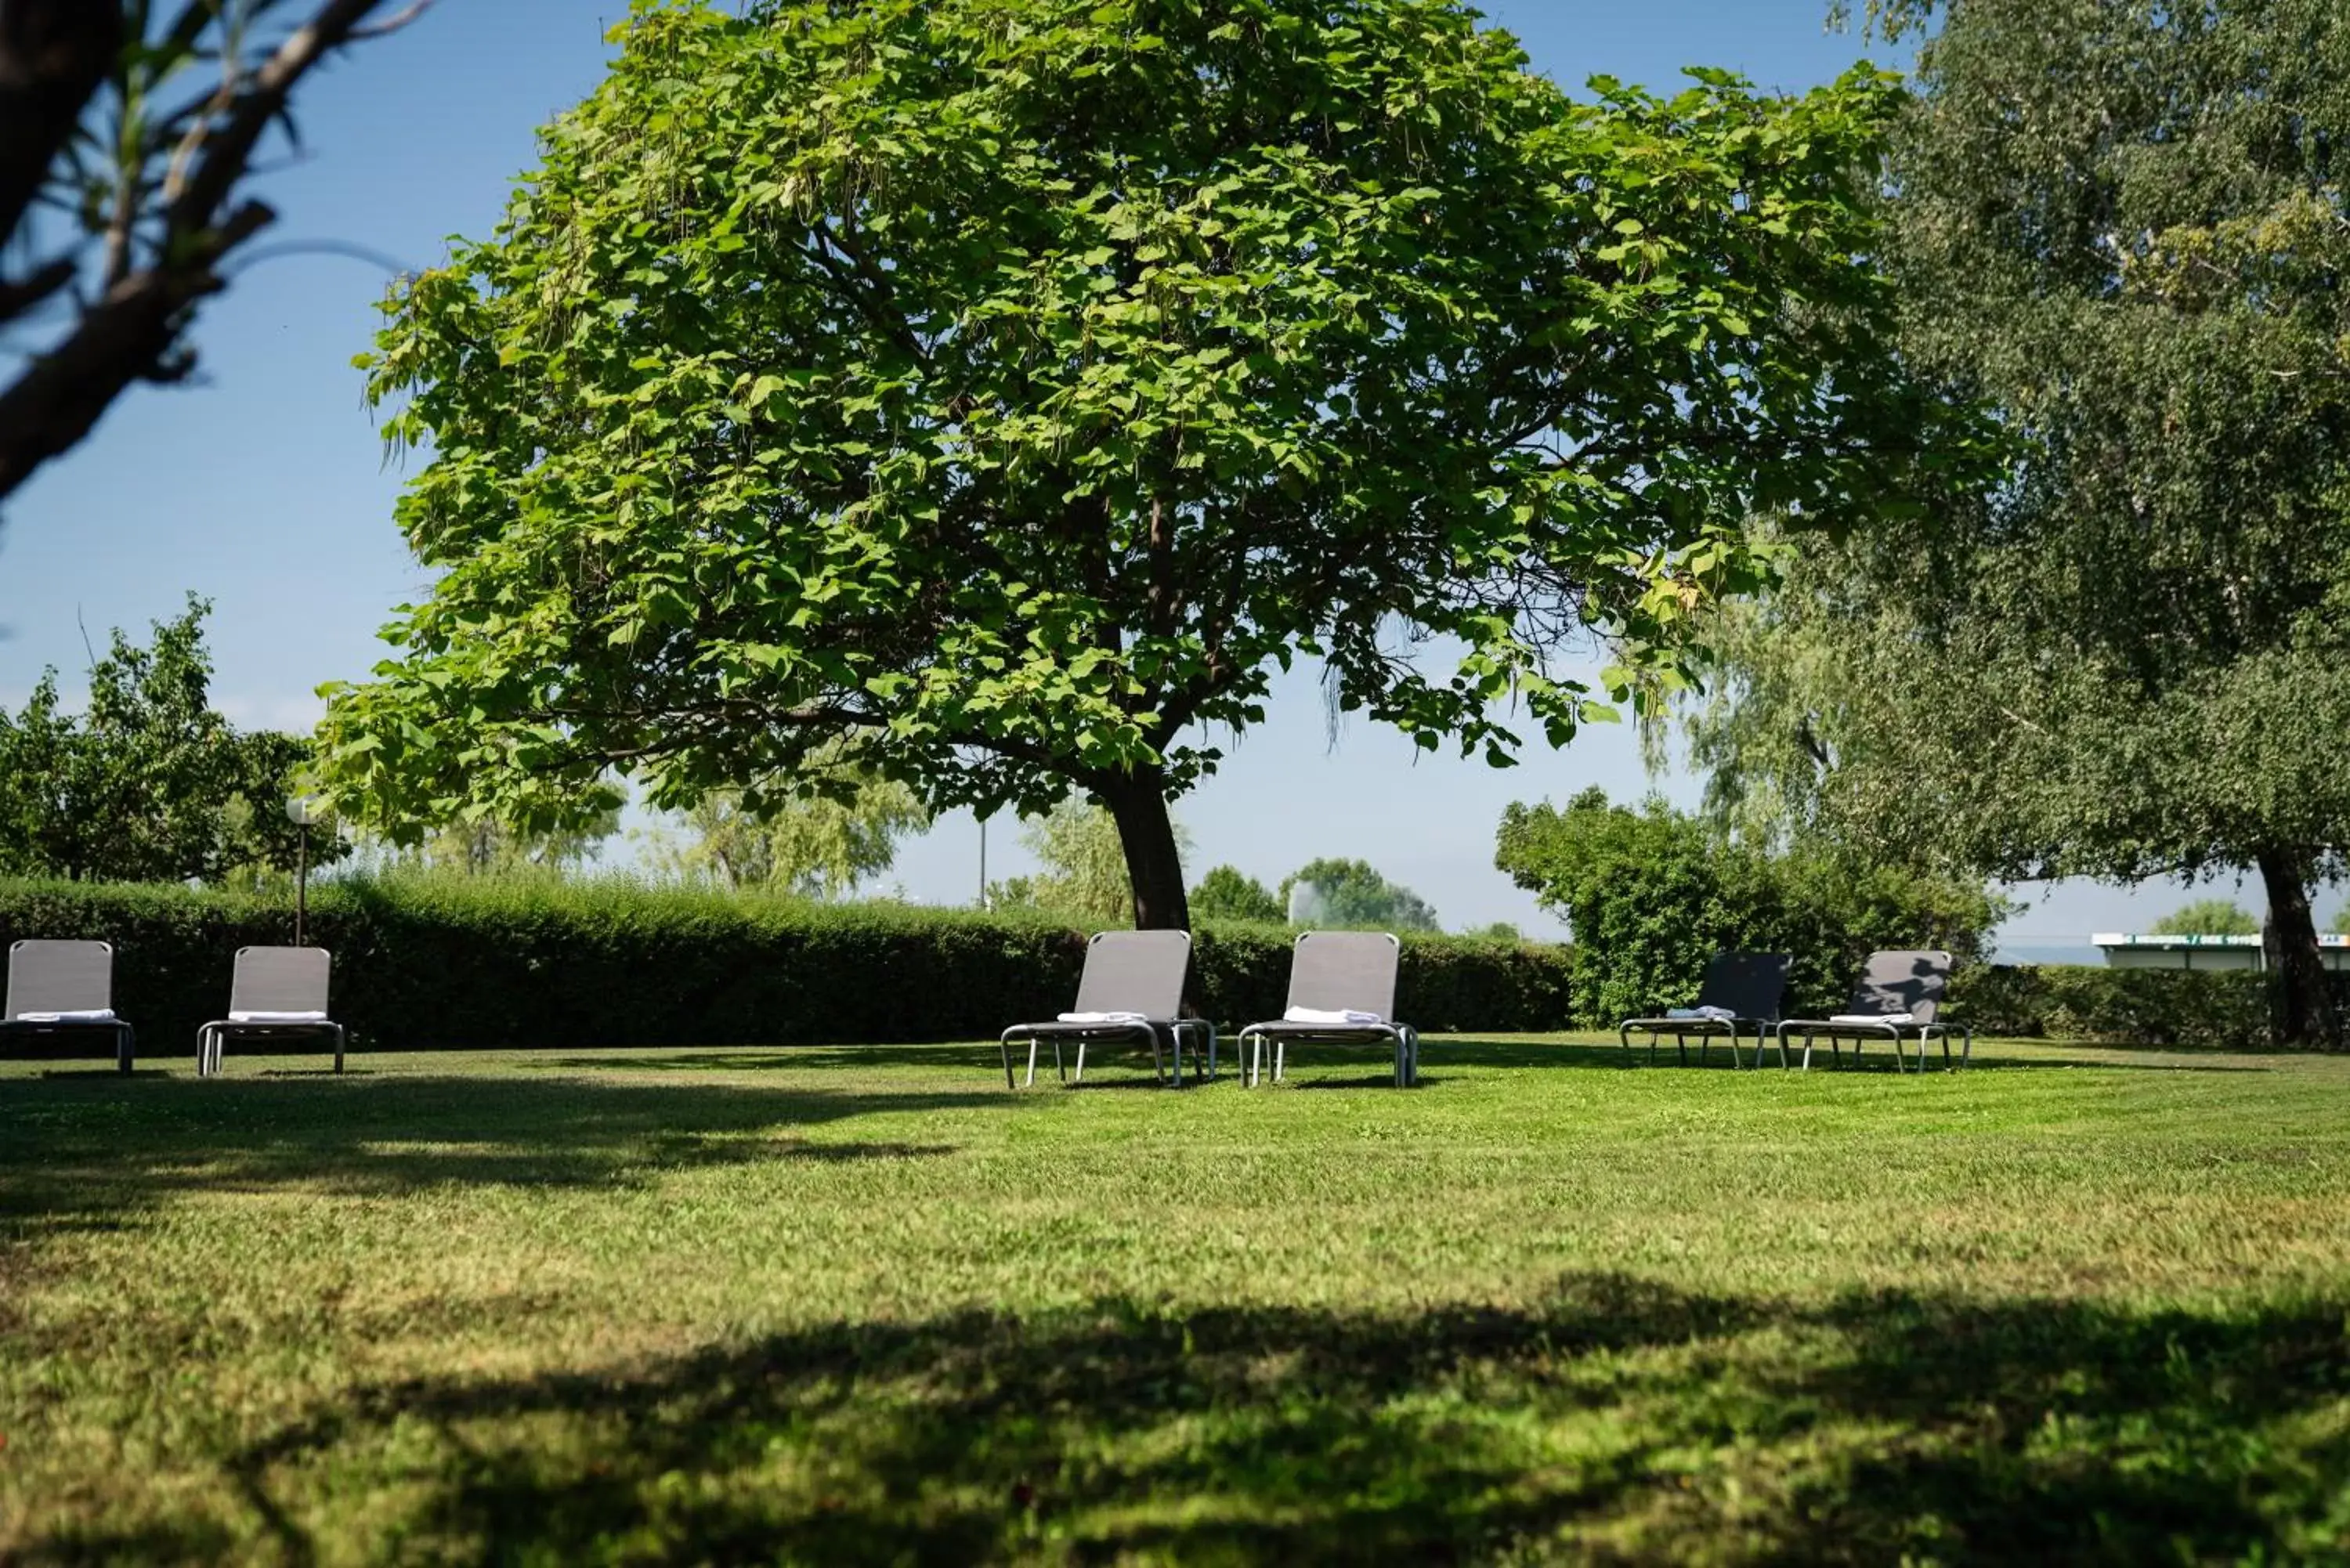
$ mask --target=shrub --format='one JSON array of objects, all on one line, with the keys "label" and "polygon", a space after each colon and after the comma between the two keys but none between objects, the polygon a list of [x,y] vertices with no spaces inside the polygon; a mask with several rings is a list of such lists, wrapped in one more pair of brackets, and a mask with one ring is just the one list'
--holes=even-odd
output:
[{"label": "shrub", "polygon": [[1979,957],[2003,906],[1981,887],[1863,867],[1819,853],[1773,854],[1731,842],[1701,822],[1654,801],[1638,809],[1613,805],[1596,789],[1578,796],[1565,809],[1513,805],[1500,827],[1496,864],[1568,920],[1576,945],[1570,1012],[1596,1026],[1693,1001],[1709,957],[1721,949],[1786,952],[1794,960],[1787,1007],[1815,1017],[1843,1007],[1862,961],[1873,949],[1945,948],[1964,962]]},{"label": "shrub", "polygon": [[[335,953],[334,1011],[361,1045],[382,1049],[499,1048],[881,1043],[990,1038],[1011,1022],[1049,1017],[1070,1003],[1083,961],[1085,933],[1049,919],[877,904],[840,905],[624,882],[386,877],[344,879],[313,889],[310,937]],[[291,940],[291,909],[284,899],[166,887],[0,881],[0,945],[25,937],[94,937],[116,944],[116,1005],[140,1031],[141,1054],[187,1053],[201,1023],[222,1015],[235,949]],[[1414,938],[1406,942],[1400,1008],[1424,1030],[1544,1031],[1567,1027],[1567,950],[1534,944]],[[1290,932],[1279,927],[1228,926],[1198,933],[1196,981],[1203,1010],[1226,1026],[1278,1014],[1284,1001]]]},{"label": "shrub", "polygon": [[[2264,975],[2253,971],[2201,971],[2051,965],[1981,967],[1958,977],[1953,985],[1951,1017],[1981,1033],[2053,1038],[2145,1046],[2191,1045],[2229,1049],[2268,1049],[2271,1044]],[[2350,974],[2332,977],[2341,1001],[2350,1006]]]}]

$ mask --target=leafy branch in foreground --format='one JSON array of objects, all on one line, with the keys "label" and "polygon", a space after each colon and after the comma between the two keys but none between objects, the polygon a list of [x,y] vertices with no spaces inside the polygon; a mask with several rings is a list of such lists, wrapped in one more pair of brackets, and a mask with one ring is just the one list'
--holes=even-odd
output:
[{"label": "leafy branch in foreground", "polygon": [[196,362],[183,336],[200,302],[227,286],[223,263],[276,218],[271,206],[243,190],[255,160],[275,128],[293,138],[292,94],[313,69],[348,45],[393,30],[421,12],[430,0],[412,0],[387,20],[370,21],[390,0],[328,0],[303,15],[278,0],[189,0],[162,13],[143,0],[0,0],[0,330],[61,318],[0,387],[0,500],[88,435],[117,397],[134,383],[183,381]]}]

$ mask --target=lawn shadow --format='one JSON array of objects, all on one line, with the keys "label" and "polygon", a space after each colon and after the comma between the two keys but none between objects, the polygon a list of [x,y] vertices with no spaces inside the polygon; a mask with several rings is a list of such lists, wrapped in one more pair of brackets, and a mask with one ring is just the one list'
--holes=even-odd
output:
[{"label": "lawn shadow", "polygon": [[1004,1092],[877,1094],[715,1084],[632,1083],[614,1078],[472,1080],[403,1075],[378,1077],[278,1070],[207,1081],[160,1075],[127,1096],[112,1074],[22,1080],[8,1085],[11,1110],[24,1124],[0,1141],[0,1240],[59,1230],[114,1229],[192,1185],[237,1191],[292,1188],[369,1196],[399,1196],[449,1183],[543,1187],[642,1187],[677,1169],[751,1163],[930,1158],[954,1152],[950,1143],[811,1137],[816,1128],[873,1115],[1008,1106]]},{"label": "lawn shadow", "polygon": [[[973,1311],[920,1322],[836,1324],[617,1373],[589,1368],[525,1377],[440,1376],[360,1388],[235,1454],[227,1470],[291,1560],[313,1555],[305,1521],[335,1518],[334,1487],[397,1443],[415,1512],[397,1526],[405,1547],[446,1561],[1110,1562],[1461,1562],[1549,1557],[1613,1561],[2061,1563],[2294,1559],[2319,1544],[2350,1469],[2339,1411],[2350,1382],[2340,1301],[2222,1315],[1881,1293],[1804,1304],[1693,1293],[1613,1273],[1565,1277],[1537,1306],[1379,1314],[1279,1306],[1178,1310],[1120,1298],[1025,1318]],[[130,1539],[98,1555],[144,1555]]]}]

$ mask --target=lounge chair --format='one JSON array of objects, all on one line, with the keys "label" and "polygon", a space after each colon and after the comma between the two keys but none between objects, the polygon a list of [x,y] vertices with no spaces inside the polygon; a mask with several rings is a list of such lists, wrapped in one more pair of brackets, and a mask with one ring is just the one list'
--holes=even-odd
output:
[{"label": "lounge chair", "polygon": [[1905,1037],[1914,1036],[1918,1047],[1918,1071],[1924,1072],[1928,1040],[1939,1037],[1945,1066],[1950,1065],[1950,1038],[1955,1032],[1964,1038],[1960,1068],[1971,1063],[1971,1030],[1938,1022],[1937,1013],[1948,985],[1953,961],[1950,953],[1937,950],[1889,950],[1872,953],[1846,1012],[1825,1019],[1782,1020],[1776,1028],[1783,1066],[1788,1033],[1801,1031],[1804,1039],[1802,1065],[1808,1070],[1815,1033],[1828,1036],[1835,1066],[1842,1066],[1840,1039],[1852,1040],[1857,1066],[1862,1041],[1871,1038],[1890,1039],[1895,1048],[1897,1070],[1907,1070],[1901,1046]]},{"label": "lounge chair", "polygon": [[344,1072],[347,1040],[346,1029],[328,1017],[330,953],[321,947],[242,947],[234,957],[228,1017],[202,1025],[198,1036],[198,1069],[200,1075],[219,1075],[225,1040],[233,1034],[280,1037],[291,1035],[332,1035],[335,1072]]},{"label": "lounge chair", "polygon": [[1016,1087],[1009,1046],[1019,1038],[1028,1041],[1027,1085],[1034,1085],[1038,1044],[1048,1040],[1054,1046],[1056,1073],[1069,1082],[1062,1053],[1064,1043],[1074,1041],[1076,1046],[1076,1082],[1082,1083],[1087,1044],[1120,1040],[1147,1042],[1152,1052],[1154,1073],[1166,1084],[1162,1036],[1173,1047],[1175,1087],[1182,1086],[1184,1034],[1205,1031],[1208,1077],[1215,1072],[1216,1033],[1208,1020],[1178,1018],[1191,952],[1191,934],[1182,930],[1106,931],[1090,937],[1075,1007],[1054,1021],[1013,1025],[999,1039],[1008,1087]]},{"label": "lounge chair", "polygon": [[133,1027],[113,1012],[110,992],[112,947],[103,940],[21,940],[10,946],[5,1014],[0,1021],[0,1033],[38,1036],[105,1031],[112,1039],[119,1073],[132,1072],[135,1043]]},{"label": "lounge chair", "polygon": [[1789,955],[1717,951],[1709,963],[1694,1005],[1685,1009],[1669,1009],[1662,1016],[1627,1019],[1619,1024],[1619,1041],[1628,1056],[1632,1049],[1629,1035],[1636,1029],[1649,1033],[1648,1054],[1653,1064],[1661,1034],[1673,1033],[1681,1064],[1687,1065],[1687,1040],[1693,1035],[1700,1041],[1700,1066],[1705,1065],[1711,1039],[1728,1034],[1731,1066],[1737,1067],[1740,1036],[1751,1028],[1756,1041],[1755,1066],[1760,1067],[1766,1035],[1779,1019],[1793,961]]},{"label": "lounge chair", "polygon": [[1263,1052],[1268,1040],[1274,1047],[1274,1081],[1284,1077],[1286,1043],[1294,1041],[1384,1044],[1393,1049],[1396,1086],[1409,1086],[1417,1081],[1418,1035],[1410,1026],[1392,1022],[1399,951],[1399,939],[1388,933],[1310,931],[1300,934],[1295,946],[1286,1008],[1282,1019],[1250,1024],[1239,1035],[1243,1050],[1253,1044],[1247,1080],[1252,1086],[1261,1081]]}]

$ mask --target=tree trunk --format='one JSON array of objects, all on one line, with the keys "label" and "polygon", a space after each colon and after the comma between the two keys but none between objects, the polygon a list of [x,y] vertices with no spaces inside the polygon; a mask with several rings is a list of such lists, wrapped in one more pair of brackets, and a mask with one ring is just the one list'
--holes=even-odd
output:
[{"label": "tree trunk", "polygon": [[2341,1022],[2322,956],[2308,893],[2304,857],[2293,849],[2262,850],[2257,857],[2270,907],[2262,929],[2272,1034],[2280,1045],[2335,1049],[2342,1044]]},{"label": "tree trunk", "polygon": [[1141,769],[1106,781],[1098,790],[1117,823],[1134,898],[1134,920],[1138,929],[1190,929],[1188,904],[1179,851],[1166,799],[1163,774],[1156,768]]}]

